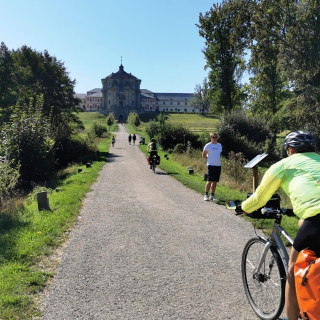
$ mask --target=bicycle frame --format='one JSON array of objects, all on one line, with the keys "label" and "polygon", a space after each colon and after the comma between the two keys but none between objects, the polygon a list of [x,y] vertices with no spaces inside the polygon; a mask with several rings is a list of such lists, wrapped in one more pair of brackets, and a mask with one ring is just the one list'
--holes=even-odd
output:
[{"label": "bicycle frame", "polygon": [[251,306],[260,319],[267,320],[273,320],[278,319],[282,312],[285,302],[285,288],[289,262],[289,255],[286,247],[283,241],[283,236],[291,245],[294,241],[281,225],[282,215],[285,214],[290,215],[283,209],[262,208],[260,212],[263,215],[258,218],[273,220],[272,232],[270,236],[255,232],[257,236],[247,241],[242,256],[242,261],[241,265],[242,277],[246,296]]},{"label": "bicycle frame", "polygon": [[259,272],[260,271],[266,256],[267,252],[270,248],[273,245],[277,246],[286,270],[286,273],[288,269],[289,257],[289,256],[285,246],[280,236],[283,235],[291,244],[292,245],[293,244],[293,240],[290,236],[282,227],[279,223],[275,222],[273,228],[272,234],[269,238],[261,237],[262,238],[267,241],[261,256],[258,267],[257,271]]}]

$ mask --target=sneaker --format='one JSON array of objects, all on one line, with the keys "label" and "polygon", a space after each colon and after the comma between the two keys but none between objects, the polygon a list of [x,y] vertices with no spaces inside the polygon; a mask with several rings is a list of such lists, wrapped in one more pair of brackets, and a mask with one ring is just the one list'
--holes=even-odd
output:
[{"label": "sneaker", "polygon": [[214,195],[211,194],[209,200],[212,201],[216,201],[217,200],[214,196]]},{"label": "sneaker", "polygon": [[205,194],[204,197],[204,201],[209,201],[209,198],[207,194]]}]

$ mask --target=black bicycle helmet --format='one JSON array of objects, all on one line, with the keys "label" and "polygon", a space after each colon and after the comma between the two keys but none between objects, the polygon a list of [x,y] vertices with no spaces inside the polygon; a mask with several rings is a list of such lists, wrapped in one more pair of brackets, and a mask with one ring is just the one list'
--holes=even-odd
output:
[{"label": "black bicycle helmet", "polygon": [[310,132],[306,131],[294,131],[296,132],[292,132],[286,136],[284,143],[284,146],[287,150],[289,146],[290,147],[291,147],[299,152],[303,152],[314,151],[316,146],[316,142],[314,137]]},{"label": "black bicycle helmet", "polygon": [[153,138],[151,138],[151,142],[155,142],[155,139]]}]

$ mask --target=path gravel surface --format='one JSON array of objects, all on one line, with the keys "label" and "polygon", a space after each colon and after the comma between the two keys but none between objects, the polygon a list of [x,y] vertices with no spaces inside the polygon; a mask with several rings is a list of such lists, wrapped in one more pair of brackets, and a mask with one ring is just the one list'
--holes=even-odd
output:
[{"label": "path gravel surface", "polygon": [[247,302],[242,285],[240,269],[241,255],[245,243],[253,234],[253,228],[250,224],[218,204],[203,201],[203,195],[186,188],[164,172],[158,169],[155,175],[147,165],[145,156],[139,149],[138,145],[129,145],[127,138],[128,134],[124,126],[119,126],[115,146],[110,148],[110,155],[98,179],[85,199],[78,223],[72,232],[64,250],[59,269],[44,303],[44,313],[43,320],[104,319],[147,319],[181,319],[219,319],[246,320],[257,319]]}]

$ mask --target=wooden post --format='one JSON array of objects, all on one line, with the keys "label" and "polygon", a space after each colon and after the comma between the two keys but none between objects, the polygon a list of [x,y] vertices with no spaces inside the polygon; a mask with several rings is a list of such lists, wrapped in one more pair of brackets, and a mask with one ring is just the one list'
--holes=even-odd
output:
[{"label": "wooden post", "polygon": [[253,192],[255,192],[255,191],[258,186],[258,166],[256,166],[252,168],[253,170]]},{"label": "wooden post", "polygon": [[51,210],[49,206],[49,199],[47,197],[47,192],[45,191],[43,191],[38,193],[37,194],[38,210],[40,211],[45,210],[51,211],[49,210]]}]

